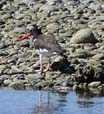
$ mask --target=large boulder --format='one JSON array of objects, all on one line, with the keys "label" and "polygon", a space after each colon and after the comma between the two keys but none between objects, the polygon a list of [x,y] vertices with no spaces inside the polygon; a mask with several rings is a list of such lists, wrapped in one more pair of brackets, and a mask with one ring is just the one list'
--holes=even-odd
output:
[{"label": "large boulder", "polygon": [[98,41],[95,37],[91,30],[88,28],[84,29],[79,30],[72,38],[71,37],[70,43],[76,43],[74,44],[81,43],[96,43]]}]

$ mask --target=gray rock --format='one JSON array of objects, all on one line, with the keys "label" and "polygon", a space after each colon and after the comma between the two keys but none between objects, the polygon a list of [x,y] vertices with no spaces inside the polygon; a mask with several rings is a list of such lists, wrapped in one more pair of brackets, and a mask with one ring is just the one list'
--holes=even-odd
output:
[{"label": "gray rock", "polygon": [[70,43],[96,43],[97,41],[97,40],[94,36],[94,35],[90,29],[88,28],[86,29],[82,29],[80,30],[71,38]]}]

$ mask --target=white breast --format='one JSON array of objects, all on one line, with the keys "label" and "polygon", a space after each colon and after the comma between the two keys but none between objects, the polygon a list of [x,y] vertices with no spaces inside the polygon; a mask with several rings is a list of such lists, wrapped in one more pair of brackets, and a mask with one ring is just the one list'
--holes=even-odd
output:
[{"label": "white breast", "polygon": [[48,49],[43,49],[39,48],[41,49],[36,49],[37,54],[39,54],[40,56],[40,54],[44,56],[52,56],[53,54],[53,52],[46,50]]}]

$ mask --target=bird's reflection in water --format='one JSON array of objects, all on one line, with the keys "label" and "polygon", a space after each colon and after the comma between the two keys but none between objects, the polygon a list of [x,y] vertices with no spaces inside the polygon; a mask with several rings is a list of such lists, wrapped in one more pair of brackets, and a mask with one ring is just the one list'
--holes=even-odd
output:
[{"label": "bird's reflection in water", "polygon": [[[65,97],[65,95],[63,95],[56,93],[47,92],[47,96],[44,96],[44,92],[43,94],[42,91],[39,91],[39,94],[38,105],[35,107],[34,112],[33,114],[54,114],[55,112],[56,111],[60,109],[60,108],[64,106],[64,102],[66,102]],[[56,94],[56,97],[55,95],[56,99],[55,97],[54,99],[52,94]]]}]

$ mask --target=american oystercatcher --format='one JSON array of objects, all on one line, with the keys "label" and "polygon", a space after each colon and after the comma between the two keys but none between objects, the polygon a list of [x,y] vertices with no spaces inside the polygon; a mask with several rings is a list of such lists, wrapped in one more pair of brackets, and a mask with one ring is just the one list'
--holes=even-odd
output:
[{"label": "american oystercatcher", "polygon": [[40,73],[45,72],[49,69],[49,65],[51,64],[48,63],[47,67],[44,71],[43,69],[42,62],[42,57],[45,56],[50,58],[53,54],[56,54],[63,55],[63,51],[58,43],[55,38],[53,34],[49,34],[45,35],[41,32],[41,28],[40,30],[35,24],[33,27],[29,32],[30,33],[28,33],[19,39],[18,41],[22,41],[31,37],[29,36],[32,36],[33,45],[36,51],[39,56],[40,60]]}]

